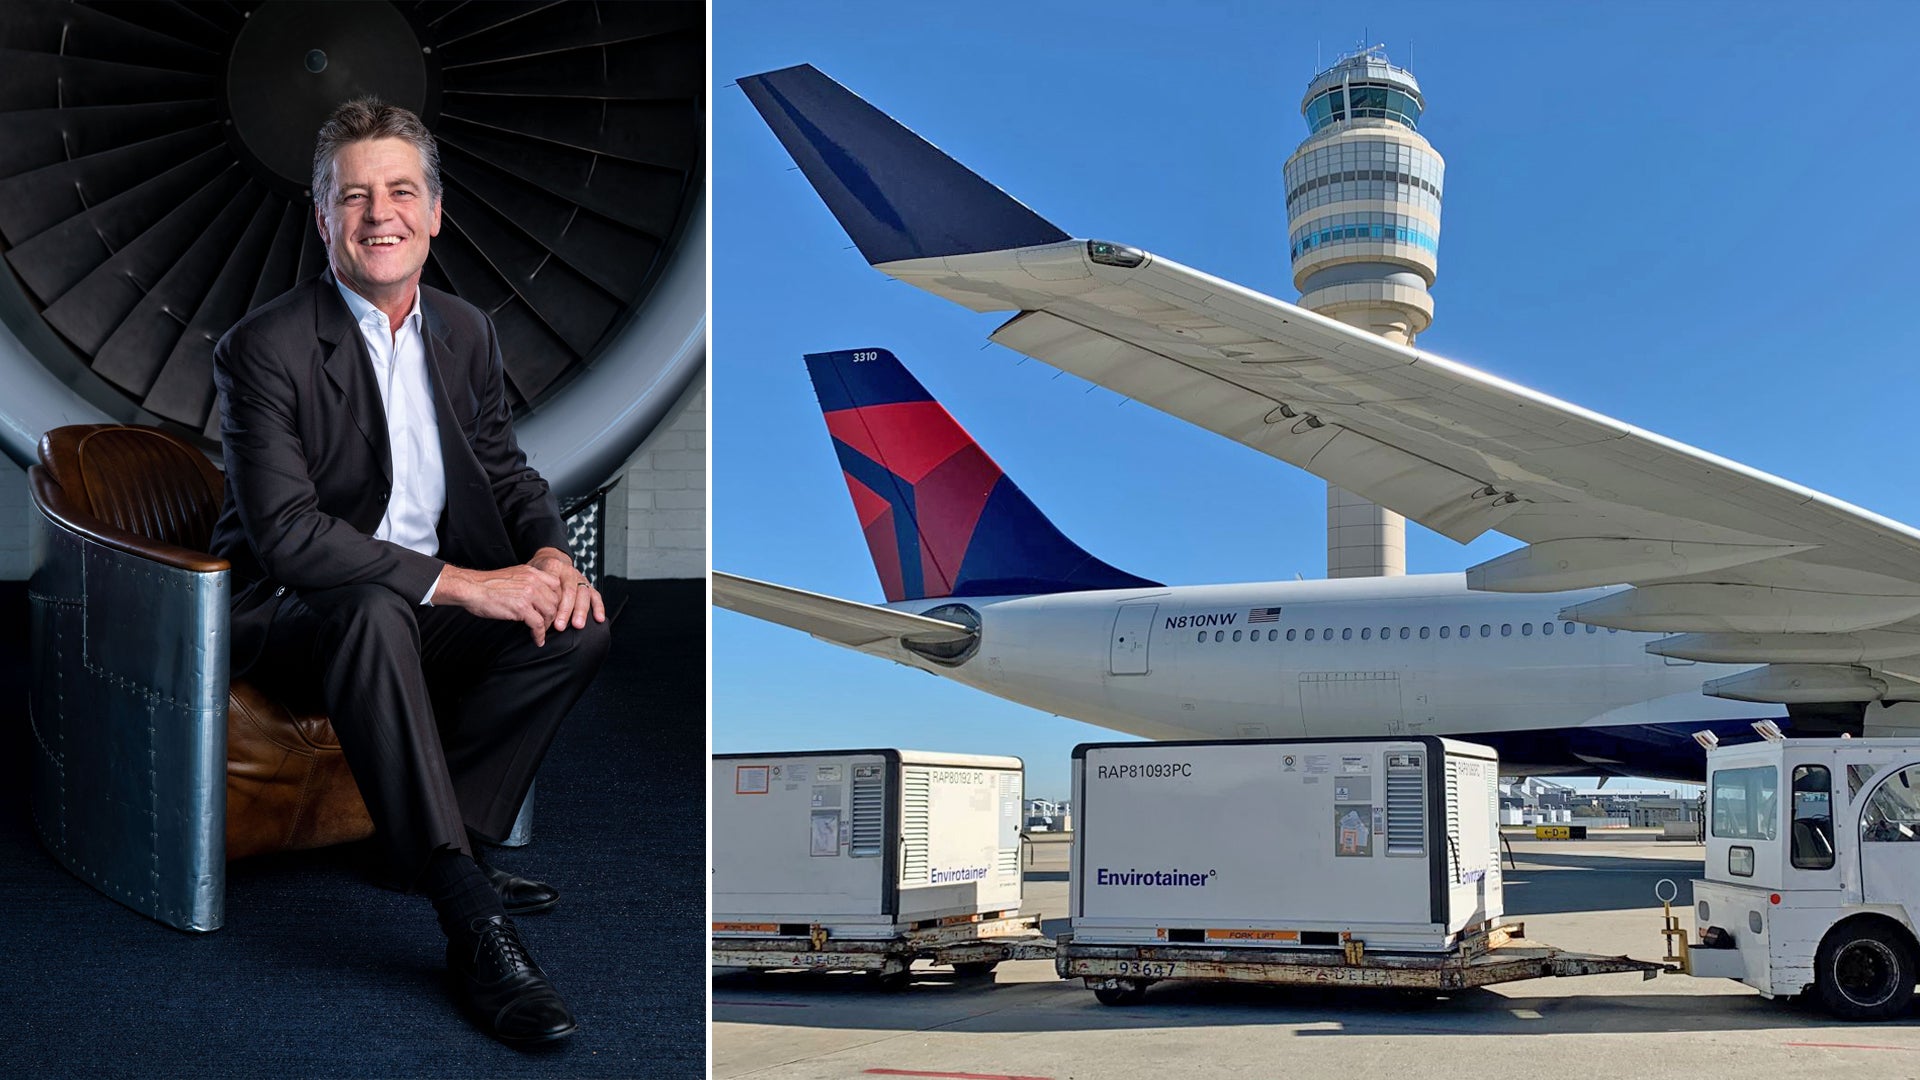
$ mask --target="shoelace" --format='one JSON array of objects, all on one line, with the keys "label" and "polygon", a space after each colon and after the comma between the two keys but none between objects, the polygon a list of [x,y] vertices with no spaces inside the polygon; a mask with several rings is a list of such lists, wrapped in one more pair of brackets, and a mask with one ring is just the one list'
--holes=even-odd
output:
[{"label": "shoelace", "polygon": [[490,940],[496,943],[496,951],[500,962],[507,973],[514,973],[534,969],[534,964],[512,923],[507,920],[491,920],[477,921],[472,925],[479,935],[475,947],[476,960]]}]

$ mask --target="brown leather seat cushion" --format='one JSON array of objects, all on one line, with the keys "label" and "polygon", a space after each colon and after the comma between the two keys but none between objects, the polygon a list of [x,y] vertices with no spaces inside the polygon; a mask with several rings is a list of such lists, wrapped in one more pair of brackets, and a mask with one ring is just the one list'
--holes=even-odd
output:
[{"label": "brown leather seat cushion", "polygon": [[242,679],[232,681],[229,698],[227,792],[227,856],[230,860],[273,851],[308,849],[366,838],[374,828],[327,716],[291,710]]},{"label": "brown leather seat cushion", "polygon": [[[104,544],[189,570],[204,572],[226,569],[226,563],[206,554],[222,500],[223,478],[203,454],[183,440],[159,429],[118,425],[78,425],[49,430],[39,446],[46,481],[33,484],[34,496],[53,516]],[[374,829],[327,717],[288,709],[243,680],[233,680],[228,698],[227,855],[230,860],[254,854],[319,847],[368,837]]]}]

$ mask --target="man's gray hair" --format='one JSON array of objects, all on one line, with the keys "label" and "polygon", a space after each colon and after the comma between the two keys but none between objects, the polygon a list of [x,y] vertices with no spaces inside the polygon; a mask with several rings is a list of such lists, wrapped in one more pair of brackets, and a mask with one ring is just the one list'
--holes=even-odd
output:
[{"label": "man's gray hair", "polygon": [[430,196],[437,204],[442,193],[437,142],[416,114],[403,107],[383,103],[370,96],[347,101],[336,108],[319,130],[314,157],[311,193],[317,206],[326,206],[333,201],[333,163],[342,147],[356,142],[389,138],[400,139],[414,146],[420,155]]}]

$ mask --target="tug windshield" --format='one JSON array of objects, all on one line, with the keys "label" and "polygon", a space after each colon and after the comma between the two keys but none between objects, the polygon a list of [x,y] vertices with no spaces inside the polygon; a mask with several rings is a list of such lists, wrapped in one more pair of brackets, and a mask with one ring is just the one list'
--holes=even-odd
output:
[{"label": "tug windshield", "polygon": [[1777,836],[1779,812],[1777,769],[1771,765],[1745,768],[1717,770],[1713,775],[1711,819],[1713,837],[1772,840]]}]

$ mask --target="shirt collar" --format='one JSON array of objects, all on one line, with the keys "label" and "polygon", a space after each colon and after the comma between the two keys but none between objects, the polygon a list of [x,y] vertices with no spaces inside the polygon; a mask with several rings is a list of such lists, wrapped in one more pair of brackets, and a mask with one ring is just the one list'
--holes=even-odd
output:
[{"label": "shirt collar", "polygon": [[[379,326],[383,331],[389,328],[385,313],[381,311],[370,301],[361,296],[336,278],[335,283],[343,299],[347,304],[357,324],[364,327],[368,322],[370,316],[377,315],[380,321]],[[421,316],[421,289],[416,285],[414,304],[406,317],[402,320],[403,324],[412,322],[417,333]]]}]

